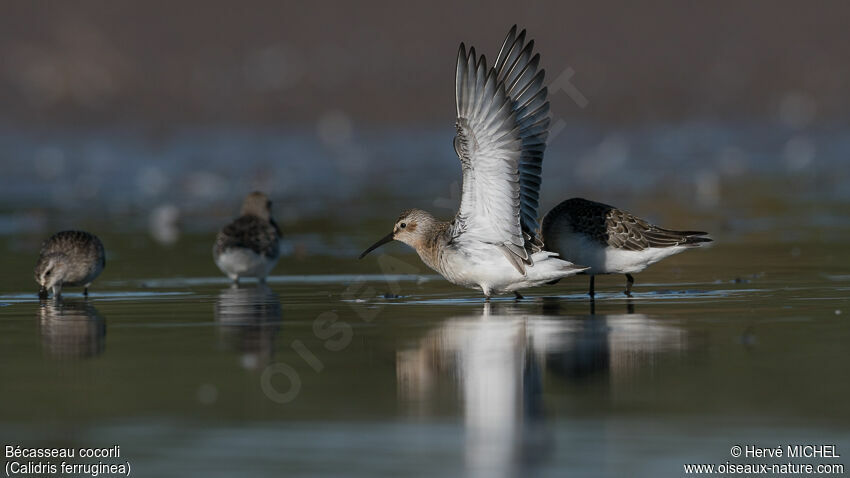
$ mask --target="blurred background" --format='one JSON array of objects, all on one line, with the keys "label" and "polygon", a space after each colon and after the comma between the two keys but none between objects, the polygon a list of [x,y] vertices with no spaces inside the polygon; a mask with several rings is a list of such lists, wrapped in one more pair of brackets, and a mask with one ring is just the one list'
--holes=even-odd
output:
[{"label": "blurred background", "polygon": [[28,230],[75,216],[119,217],[129,228],[170,223],[207,230],[236,212],[239,198],[252,189],[268,190],[276,200],[277,214],[283,223],[296,223],[323,214],[345,221],[395,217],[397,207],[419,206],[449,217],[457,203],[460,169],[451,147],[454,120],[453,79],[456,49],[461,40],[494,58],[511,24],[527,28],[535,40],[550,81],[553,123],[542,196],[542,212],[568,196],[583,195],[641,211],[659,210],[647,198],[713,213],[728,205],[727,219],[744,218],[753,201],[733,202],[743,185],[750,200],[756,187],[764,198],[812,194],[850,201],[847,160],[850,139],[843,133],[850,110],[847,14],[850,7],[840,2],[716,2],[695,4],[672,1],[630,2],[466,3],[322,2],[305,7],[285,2],[209,2],[3,2],[0,17],[0,232]]},{"label": "blurred background", "polygon": [[251,1],[236,7],[232,2],[214,1],[156,2],[5,2],[2,8],[2,103],[4,120],[16,125],[105,126],[124,124],[155,129],[194,125],[314,125],[333,110],[357,124],[387,125],[440,124],[452,121],[452,66],[458,43],[463,41],[494,57],[507,30],[514,22],[530,30],[552,79],[568,67],[576,71],[572,82],[590,101],[585,109],[554,95],[556,115],[603,123],[672,122],[690,118],[780,121],[794,127],[846,117],[850,101],[844,91],[850,75],[845,17],[848,7],[841,1],[802,6],[799,2],[713,2],[700,5],[672,1],[624,2],[478,2],[400,5],[396,2],[320,2],[307,8],[282,1]]},{"label": "blurred background", "polygon": [[[670,476],[688,462],[724,463],[732,444],[836,443],[841,456],[850,456],[847,355],[850,278],[850,126],[848,2],[735,1],[549,2],[312,2],[204,1],[0,1],[0,425],[0,443],[34,446],[119,446],[144,476],[279,476],[281,470],[311,476],[458,476],[564,476]],[[562,200],[578,195],[612,204],[669,228],[707,230],[715,240],[713,247],[677,255],[636,276],[635,299],[624,298],[622,275],[598,278],[596,302],[588,300],[586,276],[526,292],[527,301],[499,300],[484,305],[478,292],[451,285],[428,270],[409,248],[393,244],[359,262],[358,254],[388,231],[401,209],[418,206],[448,220],[459,203],[461,171],[454,149],[454,75],[458,44],[463,41],[493,60],[513,23],[528,29],[548,73],[552,120],[542,185],[540,216]],[[210,259],[215,232],[238,214],[241,198],[256,188],[270,193],[284,236],[283,254],[267,286],[232,288]],[[108,265],[84,300],[77,288],[66,291],[64,302],[37,302],[32,270],[41,242],[56,230],[82,228],[103,238]],[[283,404],[267,392],[296,386],[272,371],[290,370],[298,376],[299,398]]]}]

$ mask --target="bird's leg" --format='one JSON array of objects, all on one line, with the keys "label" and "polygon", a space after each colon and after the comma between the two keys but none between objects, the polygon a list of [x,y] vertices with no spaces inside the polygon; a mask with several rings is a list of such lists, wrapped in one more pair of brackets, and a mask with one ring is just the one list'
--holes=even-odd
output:
[{"label": "bird's leg", "polygon": [[525,298],[517,291],[515,291],[515,300],[517,301],[522,300]]},{"label": "bird's leg", "polygon": [[87,299],[88,295],[88,287],[85,287],[84,290],[83,294]]},{"label": "bird's leg", "polygon": [[591,296],[590,303],[590,315],[595,315],[595,300],[593,296]]},{"label": "bird's leg", "polygon": [[595,295],[594,283],[595,281],[595,275],[591,275],[590,277],[589,286],[589,295],[592,299]]},{"label": "bird's leg", "polygon": [[627,281],[625,293],[626,296],[631,297],[631,293],[632,287],[634,283],[634,279],[632,275],[627,273],[626,276]]}]

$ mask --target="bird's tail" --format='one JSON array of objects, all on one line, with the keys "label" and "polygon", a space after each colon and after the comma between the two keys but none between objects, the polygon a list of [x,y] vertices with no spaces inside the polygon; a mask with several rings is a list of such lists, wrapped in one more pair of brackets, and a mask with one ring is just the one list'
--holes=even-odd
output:
[{"label": "bird's tail", "polygon": [[676,246],[697,247],[704,243],[713,242],[713,239],[709,237],[707,232],[699,231],[683,231],[671,230],[655,227],[643,233],[649,243],[650,247],[669,247]]},{"label": "bird's tail", "polygon": [[547,283],[577,274],[588,269],[588,267],[574,264],[565,260],[560,259],[556,253],[545,251],[541,251],[533,254],[534,266],[527,269],[528,279],[536,282]]},{"label": "bird's tail", "polygon": [[708,243],[713,242],[713,239],[709,237],[707,232],[699,231],[681,231],[680,234],[684,237],[684,241],[682,245],[697,247],[704,243]]}]

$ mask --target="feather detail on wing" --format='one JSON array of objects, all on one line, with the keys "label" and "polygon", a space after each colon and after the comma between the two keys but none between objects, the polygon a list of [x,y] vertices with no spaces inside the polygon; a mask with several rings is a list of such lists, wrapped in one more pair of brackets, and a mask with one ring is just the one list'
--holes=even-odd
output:
[{"label": "feather detail on wing", "polygon": [[550,121],[549,114],[548,90],[543,85],[546,70],[539,69],[540,55],[534,52],[534,40],[526,41],[526,31],[522,30],[517,36],[517,28],[515,24],[508,34],[497,58],[494,68],[497,73],[497,81],[505,85],[506,93],[511,99],[522,142],[522,150],[519,163],[521,227],[526,237],[526,246],[532,253],[541,250],[542,244],[538,234],[540,226],[538,222],[539,196],[541,183],[542,164]]},{"label": "feather detail on wing", "polygon": [[705,242],[711,242],[711,238],[705,237],[708,233],[699,231],[678,231],[661,228],[629,213],[613,207],[606,215],[606,225],[608,233],[608,246],[633,251],[638,251],[650,248],[665,248],[677,246],[693,247]]},{"label": "feather detail on wing", "polygon": [[524,274],[524,264],[533,264],[531,256],[543,247],[538,232],[538,207],[542,162],[549,126],[547,90],[543,85],[544,71],[539,68],[539,55],[533,52],[534,41],[526,43],[524,30],[518,35],[515,25],[505,40],[494,67],[488,68],[484,56],[478,57],[472,47],[468,53],[462,43],[459,49],[456,78],[457,133],[453,144],[463,167],[463,189],[460,208],[453,226],[453,236],[501,245],[510,261]]},{"label": "feather detail on wing", "polygon": [[478,57],[472,47],[467,55],[465,47],[462,43],[458,55],[456,80],[457,130],[454,146],[462,165],[463,175],[463,187],[460,207],[453,226],[453,237],[474,240],[502,246],[527,264],[531,256],[526,250],[520,218],[520,184],[518,167],[521,155],[522,141],[511,99],[506,95],[504,85],[497,81],[495,69],[488,68],[484,56]]}]

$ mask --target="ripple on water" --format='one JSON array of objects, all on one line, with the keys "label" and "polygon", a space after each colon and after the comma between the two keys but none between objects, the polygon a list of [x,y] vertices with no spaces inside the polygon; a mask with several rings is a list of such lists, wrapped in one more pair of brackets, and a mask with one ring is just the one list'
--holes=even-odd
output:
[{"label": "ripple on water", "polygon": [[[355,282],[411,282],[422,283],[441,278],[435,275],[401,274],[382,275],[378,274],[317,274],[313,275],[289,275],[269,276],[266,282],[270,284],[345,284]],[[214,285],[228,285],[232,283],[227,277],[179,277],[175,278],[165,278],[145,279],[130,281],[114,281],[106,283],[115,286],[122,286],[133,285],[144,288],[163,288],[186,287]],[[246,284],[257,283],[253,278],[242,281]]]},{"label": "ripple on water", "polygon": [[[632,297],[627,297],[621,292],[613,292],[597,293],[594,298],[594,302],[613,301],[640,301],[644,303],[650,303],[657,300],[667,303],[677,300],[683,301],[700,300],[715,300],[719,298],[736,299],[763,293],[770,293],[772,289],[685,289],[681,290],[669,289],[658,289],[646,292],[632,292]],[[486,301],[484,297],[479,295],[455,296],[432,296],[415,295],[387,297],[385,293],[370,299],[357,298],[343,301],[355,303],[368,303],[392,305],[441,305],[445,306],[479,304]],[[571,293],[554,295],[528,293],[518,304],[539,302],[546,299],[556,299],[570,301],[588,301],[589,297],[586,292]],[[515,298],[510,295],[492,297],[490,302],[516,302]]]},{"label": "ripple on water", "polygon": [[[161,292],[143,291],[110,291],[104,292],[89,293],[88,299],[96,299],[100,301],[139,300],[162,298],[160,297],[185,296],[192,294],[189,292],[163,291]],[[36,303],[40,301],[36,294],[26,293],[28,294],[8,294],[0,295],[0,300],[4,301],[0,306],[16,304],[17,303]],[[82,293],[63,293],[62,298],[84,298]]]}]

